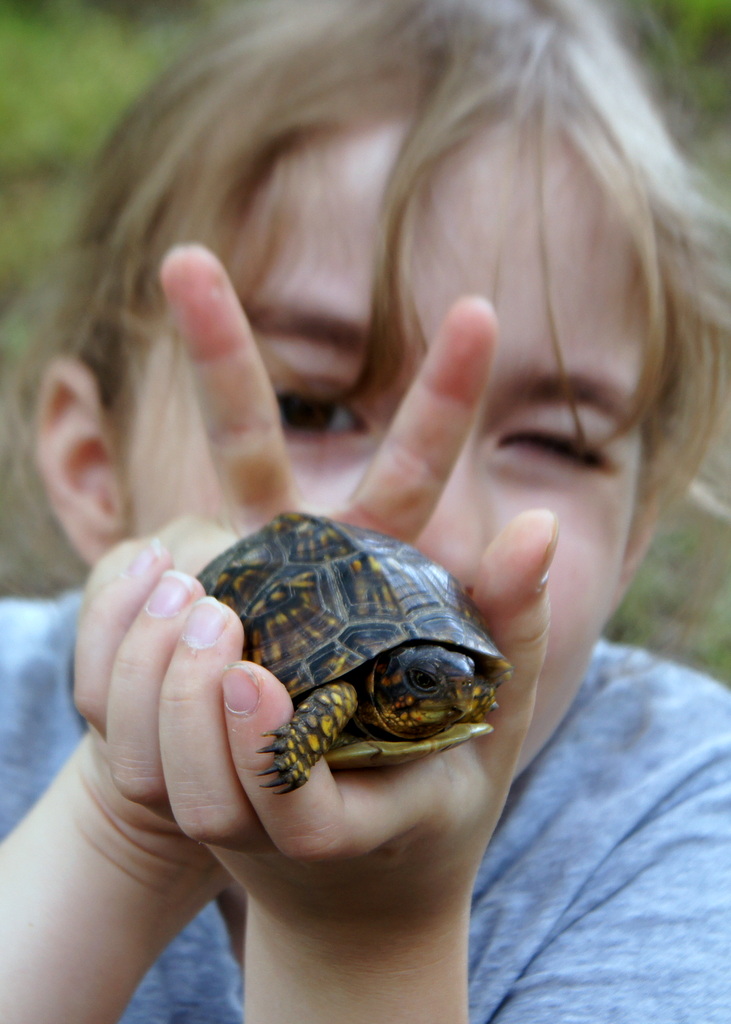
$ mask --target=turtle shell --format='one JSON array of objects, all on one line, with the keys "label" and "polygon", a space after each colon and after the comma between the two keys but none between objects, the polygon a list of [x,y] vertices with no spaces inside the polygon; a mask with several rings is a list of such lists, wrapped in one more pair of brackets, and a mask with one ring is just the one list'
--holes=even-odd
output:
[{"label": "turtle shell", "polygon": [[207,592],[235,610],[245,626],[244,658],[268,667],[295,698],[354,669],[385,651],[404,642],[424,640],[461,648],[471,654],[482,671],[490,676],[506,662],[490,638],[478,609],[451,574],[411,546],[380,533],[305,514],[289,513],[280,515],[262,529],[236,543],[207,566],[199,577]]}]

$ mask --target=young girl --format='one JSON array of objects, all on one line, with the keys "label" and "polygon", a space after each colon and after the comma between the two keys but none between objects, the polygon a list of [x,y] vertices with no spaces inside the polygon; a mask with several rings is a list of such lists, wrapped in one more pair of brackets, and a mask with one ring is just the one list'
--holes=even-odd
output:
[{"label": "young girl", "polygon": [[[554,1022],[726,1021],[731,998],[731,696],[694,672],[598,639],[644,554],[660,510],[696,476],[729,399],[731,323],[727,228],[698,192],[604,16],[583,0],[271,0],[245,3],[140,101],[103,151],[51,318],[12,389],[24,417],[33,401],[36,463],[53,515],[76,558],[92,570],[82,595],[1,603],[0,880],[0,1018],[5,1022],[223,1022],[254,1021]],[[261,737],[291,717],[291,699],[266,670],[241,662],[242,628],[234,613],[204,595],[195,575],[216,552],[286,508],[315,511],[398,535],[454,571],[474,596],[515,673],[501,689],[492,735],[399,768],[333,772],[319,761],[305,787],[283,797],[261,787],[258,773],[272,764]],[[17,543],[36,548],[47,534],[27,504]],[[22,575],[59,579],[60,554]],[[19,467],[30,460],[16,428],[6,434]]]}]

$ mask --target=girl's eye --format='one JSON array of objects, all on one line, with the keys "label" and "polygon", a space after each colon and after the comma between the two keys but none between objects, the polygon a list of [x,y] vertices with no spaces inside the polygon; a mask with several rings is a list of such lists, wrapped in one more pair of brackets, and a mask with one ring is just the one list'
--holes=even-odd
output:
[{"label": "girl's eye", "polygon": [[505,440],[504,444],[519,445],[538,450],[580,466],[591,468],[600,468],[604,465],[605,461],[601,453],[582,444],[578,438],[566,436],[536,433],[522,433],[512,435]]},{"label": "girl's eye", "polygon": [[282,424],[286,430],[313,433],[342,433],[358,429],[358,422],[353,414],[342,404],[310,398],[296,393],[284,393],[277,396]]}]

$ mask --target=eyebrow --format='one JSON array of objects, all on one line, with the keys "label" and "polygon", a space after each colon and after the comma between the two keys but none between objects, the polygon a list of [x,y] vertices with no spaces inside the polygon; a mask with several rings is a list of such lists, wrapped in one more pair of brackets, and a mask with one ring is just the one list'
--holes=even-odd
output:
[{"label": "eyebrow", "polygon": [[629,419],[635,398],[634,391],[623,387],[620,383],[580,372],[568,372],[565,376],[557,374],[542,374],[530,382],[524,392],[531,400],[553,403],[571,403],[577,406],[589,406],[598,410],[619,424]]},{"label": "eyebrow", "polygon": [[288,336],[306,339],[313,342],[327,345],[345,351],[361,351],[367,344],[368,332],[366,326],[344,317],[322,311],[304,307],[283,305],[271,306],[264,304],[249,307],[247,314],[252,327],[263,334]]}]

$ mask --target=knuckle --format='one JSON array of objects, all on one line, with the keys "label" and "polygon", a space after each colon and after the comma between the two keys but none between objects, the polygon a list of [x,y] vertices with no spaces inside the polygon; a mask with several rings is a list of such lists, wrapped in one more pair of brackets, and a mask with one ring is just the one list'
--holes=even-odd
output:
[{"label": "knuckle", "polygon": [[166,803],[167,794],[164,780],[160,774],[145,764],[134,760],[125,760],[118,758],[110,766],[111,775],[116,788],[127,801],[150,808],[157,808]]},{"label": "knuckle", "polygon": [[128,540],[122,542],[100,557],[91,570],[86,586],[85,610],[94,599],[102,596],[116,584],[120,575],[144,545],[144,541],[136,540]]},{"label": "knuckle", "polygon": [[80,715],[96,730],[103,736],[106,732],[106,701],[98,692],[86,683],[77,681],[74,692],[74,703]]},{"label": "knuckle", "polygon": [[243,842],[242,816],[240,806],[229,803],[212,801],[204,801],[195,796],[178,793],[173,806],[176,822],[183,832],[192,840],[199,843],[224,847],[235,847]]},{"label": "knuckle", "polygon": [[268,447],[267,442],[271,445],[278,442],[281,429],[279,422],[269,411],[250,406],[242,416],[238,410],[236,418],[232,415],[227,419],[221,419],[209,433],[209,438],[212,444],[225,452],[233,451],[238,455],[257,461],[262,459],[264,450]]},{"label": "knuckle", "polygon": [[334,824],[326,824],[319,827],[313,827],[310,821],[294,822],[280,831],[275,840],[277,847],[283,855],[289,859],[303,863],[316,863],[326,860],[343,859],[352,854],[349,846],[350,840],[342,834],[341,830]]},{"label": "knuckle", "polygon": [[404,481],[412,489],[420,491],[430,491],[443,484],[444,480],[438,464],[428,451],[414,447],[407,441],[395,437],[390,440],[387,452],[391,474],[400,487],[404,487]]},{"label": "knuckle", "polygon": [[143,650],[137,649],[133,643],[123,643],[117,653],[112,672],[112,685],[119,693],[124,694],[138,688],[142,680],[146,680],[151,683],[151,665]]},{"label": "knuckle", "polygon": [[523,631],[518,634],[516,641],[522,652],[529,653],[534,653],[543,651],[547,644],[550,632],[550,617],[546,615],[533,622]]},{"label": "knuckle", "polygon": [[541,592],[536,599],[532,599],[533,607],[509,618],[501,624],[495,623],[494,635],[499,646],[513,663],[532,655],[542,655],[547,647],[551,629],[551,614],[550,605],[546,592]]},{"label": "knuckle", "polygon": [[[118,619],[127,619],[124,597],[121,592],[123,581],[118,573],[112,579],[96,580],[97,586],[92,582],[87,586],[79,618],[79,638],[77,649],[84,643],[88,645],[105,630],[110,628]],[[140,599],[135,595],[134,600],[130,600],[131,605],[136,606]]]}]

